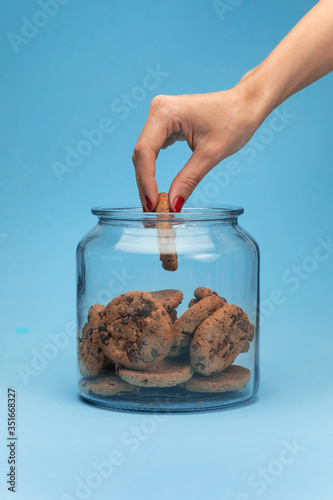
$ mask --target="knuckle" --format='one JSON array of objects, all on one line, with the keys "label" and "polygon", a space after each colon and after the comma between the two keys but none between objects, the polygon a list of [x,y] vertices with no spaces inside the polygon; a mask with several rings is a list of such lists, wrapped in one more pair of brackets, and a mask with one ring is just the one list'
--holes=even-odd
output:
[{"label": "knuckle", "polygon": [[151,109],[157,108],[163,102],[167,96],[162,94],[160,95],[156,95],[152,100],[150,105]]},{"label": "knuckle", "polygon": [[138,142],[134,148],[132,158],[134,165],[136,161],[141,158],[145,156],[147,152],[147,148],[146,144],[142,142]]},{"label": "knuckle", "polygon": [[162,95],[157,95],[151,102],[150,109],[149,113],[151,117],[154,117],[160,120],[161,119],[165,120],[170,126],[172,130],[177,130],[181,128],[181,121],[180,117],[184,115],[184,108],[182,96]]},{"label": "knuckle", "polygon": [[174,96],[164,95],[156,95],[151,102],[150,109],[153,112],[157,112],[164,113],[172,108],[174,100]]}]

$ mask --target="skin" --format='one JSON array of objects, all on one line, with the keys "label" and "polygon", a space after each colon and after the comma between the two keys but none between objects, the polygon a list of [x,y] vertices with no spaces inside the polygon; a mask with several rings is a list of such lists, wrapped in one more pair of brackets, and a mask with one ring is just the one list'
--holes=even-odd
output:
[{"label": "skin", "polygon": [[246,74],[235,87],[225,91],[203,94],[173,96],[161,95],[155,97],[152,101],[147,119],[134,149],[133,158],[140,198],[144,211],[151,211],[155,209],[158,199],[158,190],[155,178],[155,163],[160,150],[166,148],[179,140],[186,140],[193,153],[184,167],[173,180],[169,192],[169,200],[172,211],[180,211],[182,206],[205,175],[221,161],[240,150],[250,139],[261,124],[272,111],[289,97],[317,80],[333,70],[333,0],[320,0],[287,35],[263,62]]}]

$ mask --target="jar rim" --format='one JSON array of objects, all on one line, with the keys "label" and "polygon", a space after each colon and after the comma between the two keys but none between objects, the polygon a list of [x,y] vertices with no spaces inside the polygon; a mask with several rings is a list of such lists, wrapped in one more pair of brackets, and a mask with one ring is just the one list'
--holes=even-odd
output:
[{"label": "jar rim", "polygon": [[[175,220],[201,220],[233,219],[244,213],[244,208],[239,206],[225,205],[220,207],[184,207],[180,213],[170,212],[170,219]],[[97,206],[91,209],[91,213],[103,219],[114,220],[145,220],[158,217],[159,213],[155,212],[143,212],[141,207],[114,208]],[[164,219],[168,214],[163,213]]]}]

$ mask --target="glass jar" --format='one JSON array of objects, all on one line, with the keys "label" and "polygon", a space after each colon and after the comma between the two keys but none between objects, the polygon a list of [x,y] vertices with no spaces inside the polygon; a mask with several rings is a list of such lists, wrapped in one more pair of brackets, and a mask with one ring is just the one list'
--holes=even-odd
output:
[{"label": "glass jar", "polygon": [[259,249],[254,239],[238,225],[238,216],[243,213],[243,208],[226,206],[221,208],[184,208],[181,213],[143,213],[141,209],[93,208],[92,213],[98,217],[98,223],[80,242],[77,249],[78,383],[81,397],[97,405],[116,410],[154,412],[182,412],[220,409],[249,402],[258,390],[259,380],[258,350],[259,322]]}]

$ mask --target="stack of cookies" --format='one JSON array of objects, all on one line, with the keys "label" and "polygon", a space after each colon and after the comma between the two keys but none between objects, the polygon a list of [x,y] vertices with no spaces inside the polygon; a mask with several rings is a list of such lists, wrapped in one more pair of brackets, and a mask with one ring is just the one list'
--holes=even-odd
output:
[{"label": "stack of cookies", "polygon": [[254,335],[254,328],[244,311],[236,305],[229,305],[226,300],[210,289],[199,286],[194,293],[194,298],[190,301],[188,309],[178,318],[176,309],[183,300],[183,293],[179,290],[170,289],[151,292],[135,291],[125,293],[112,300],[106,307],[96,304],[89,309],[88,320],[82,330],[82,335],[79,340],[79,367],[81,375],[80,386],[82,392],[89,395],[114,396],[137,392],[143,388],[168,388],[177,386],[187,391],[213,393],[240,390],[248,384],[251,374],[250,370],[232,364],[240,353],[247,352]]}]

